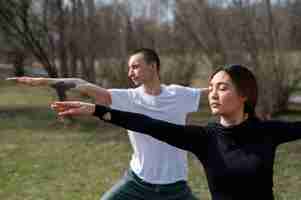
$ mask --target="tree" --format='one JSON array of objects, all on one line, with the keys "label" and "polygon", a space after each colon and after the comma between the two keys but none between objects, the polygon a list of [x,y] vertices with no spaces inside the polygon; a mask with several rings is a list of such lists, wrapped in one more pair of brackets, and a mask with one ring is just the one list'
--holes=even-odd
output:
[{"label": "tree", "polygon": [[[16,0],[9,1],[0,1],[0,25],[1,31],[6,37],[10,39],[10,44],[17,44],[17,46],[29,52],[36,57],[36,58],[42,65],[48,73],[50,77],[57,78],[58,74],[56,65],[54,61],[50,59],[49,52],[51,45],[51,41],[49,36],[48,27],[44,20],[47,19],[47,12],[43,12],[44,16],[39,13],[39,10],[35,10],[37,5],[31,0],[24,0],[20,1]],[[58,85],[58,87],[55,87],[57,93],[60,100],[64,100],[66,97],[65,91],[62,86]],[[16,61],[16,65],[21,65],[24,59],[23,54]],[[39,5],[44,5],[39,2],[35,2]],[[48,1],[45,1],[45,5],[48,5]]]},{"label": "tree", "polygon": [[296,37],[291,37],[292,24],[289,19],[290,11],[284,6],[268,0],[261,2],[238,0],[227,1],[226,5],[224,1],[188,0],[190,1],[176,1],[175,33],[178,39],[178,44],[193,54],[199,53],[201,58],[207,57],[212,65],[212,70],[220,64],[230,63],[228,64],[237,63],[244,64],[250,67],[258,77],[261,94],[259,102],[259,112],[265,114],[273,114],[285,109],[286,110],[289,96],[299,82],[301,75],[297,70],[296,66],[300,63],[295,59],[291,59],[292,55],[289,51],[291,49],[292,39],[296,40]]},{"label": "tree", "polygon": [[17,43],[21,47],[31,52],[43,65],[48,73],[50,77],[57,77],[58,75],[57,70],[54,63],[49,59],[47,52],[48,43],[47,36],[47,27],[41,22],[40,17],[34,14],[32,6],[33,5],[31,0],[27,0],[19,1],[17,0],[5,1],[1,0],[0,3],[0,27],[2,32],[9,38],[11,43]]}]

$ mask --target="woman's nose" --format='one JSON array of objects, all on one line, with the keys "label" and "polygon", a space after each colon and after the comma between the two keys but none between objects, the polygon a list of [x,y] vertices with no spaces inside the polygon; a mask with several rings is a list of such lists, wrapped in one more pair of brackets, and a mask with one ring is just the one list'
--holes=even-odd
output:
[{"label": "woman's nose", "polygon": [[209,93],[209,98],[213,99],[217,99],[218,97],[217,91],[214,89],[212,89]]}]

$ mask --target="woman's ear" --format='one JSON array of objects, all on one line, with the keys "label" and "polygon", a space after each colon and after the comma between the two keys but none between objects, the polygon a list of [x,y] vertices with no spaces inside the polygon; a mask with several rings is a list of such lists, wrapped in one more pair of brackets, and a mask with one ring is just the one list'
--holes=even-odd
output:
[{"label": "woman's ear", "polygon": [[248,98],[245,96],[240,96],[241,101],[244,103],[246,103]]}]

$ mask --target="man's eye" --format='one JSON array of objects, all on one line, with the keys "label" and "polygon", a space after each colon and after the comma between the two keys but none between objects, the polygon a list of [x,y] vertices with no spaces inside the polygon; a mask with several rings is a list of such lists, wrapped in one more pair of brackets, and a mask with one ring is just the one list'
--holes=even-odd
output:
[{"label": "man's eye", "polygon": [[133,69],[131,70],[136,69],[138,68],[138,65],[133,65],[129,67],[129,69]]}]

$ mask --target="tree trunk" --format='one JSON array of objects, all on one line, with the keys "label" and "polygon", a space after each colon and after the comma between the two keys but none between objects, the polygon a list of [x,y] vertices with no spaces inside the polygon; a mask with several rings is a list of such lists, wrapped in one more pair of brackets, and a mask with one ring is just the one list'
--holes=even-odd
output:
[{"label": "tree trunk", "polygon": [[15,76],[23,76],[25,75],[24,64],[25,58],[25,54],[22,50],[18,50],[14,53],[13,58],[14,56],[13,60],[13,64],[15,71]]},{"label": "tree trunk", "polygon": [[63,6],[63,1],[61,0],[57,0],[58,14],[58,27],[59,41],[58,46],[60,66],[61,76],[64,77],[69,77],[69,73],[67,59],[67,49],[65,43],[66,45],[66,39],[65,35],[66,27],[65,16],[65,12]]}]

